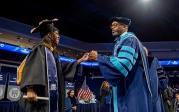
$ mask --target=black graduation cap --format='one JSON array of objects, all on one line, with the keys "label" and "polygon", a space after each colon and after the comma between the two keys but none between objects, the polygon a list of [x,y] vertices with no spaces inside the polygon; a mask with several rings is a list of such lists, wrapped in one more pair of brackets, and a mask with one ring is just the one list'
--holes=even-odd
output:
[{"label": "black graduation cap", "polygon": [[56,19],[49,20],[47,19],[40,21],[38,26],[30,30],[32,31],[29,32],[34,33],[35,33],[39,32],[40,33],[42,37],[48,33],[50,32],[59,31],[57,27],[54,26],[54,22],[58,21],[58,19],[54,18]]},{"label": "black graduation cap", "polygon": [[131,23],[131,19],[124,17],[114,17],[110,20],[112,21],[116,21],[124,24],[130,26]]}]

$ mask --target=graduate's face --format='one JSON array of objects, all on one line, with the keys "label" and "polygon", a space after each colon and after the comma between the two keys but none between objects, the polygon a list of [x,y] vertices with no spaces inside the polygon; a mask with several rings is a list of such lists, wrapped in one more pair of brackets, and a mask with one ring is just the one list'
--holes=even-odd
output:
[{"label": "graduate's face", "polygon": [[111,25],[112,35],[114,36],[118,36],[122,34],[126,29],[126,25],[123,24],[116,21],[113,21]]},{"label": "graduate's face", "polygon": [[54,31],[53,33],[52,31],[52,37],[51,35],[53,43],[56,45],[60,44],[59,43],[60,37],[60,35],[58,31]]}]

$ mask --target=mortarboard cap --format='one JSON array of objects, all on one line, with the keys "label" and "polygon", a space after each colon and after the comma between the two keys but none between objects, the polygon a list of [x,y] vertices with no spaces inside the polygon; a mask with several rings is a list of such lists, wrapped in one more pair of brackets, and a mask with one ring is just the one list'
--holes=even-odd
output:
[{"label": "mortarboard cap", "polygon": [[40,35],[43,36],[50,32],[59,31],[58,28],[55,27],[53,23],[59,20],[55,18],[56,19],[49,20],[47,19],[40,21],[38,26],[30,30],[32,31],[29,32],[34,33],[40,32],[38,33],[42,34]]},{"label": "mortarboard cap", "polygon": [[131,23],[131,19],[124,17],[114,17],[110,20],[112,21],[116,21],[124,24],[130,26]]}]

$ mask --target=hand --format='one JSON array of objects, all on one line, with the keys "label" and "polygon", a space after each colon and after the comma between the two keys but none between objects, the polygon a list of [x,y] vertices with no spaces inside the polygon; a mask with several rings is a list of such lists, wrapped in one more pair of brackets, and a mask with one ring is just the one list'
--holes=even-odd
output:
[{"label": "hand", "polygon": [[87,61],[89,57],[89,53],[85,53],[81,58],[77,60],[77,62],[78,64],[84,61]]},{"label": "hand", "polygon": [[77,108],[78,107],[74,106],[73,105],[72,110],[77,110]]},{"label": "hand", "polygon": [[89,53],[89,60],[97,60],[98,54],[98,52],[93,50]]},{"label": "hand", "polygon": [[27,89],[27,100],[31,102],[37,101],[37,95],[33,89],[31,88],[29,89]]}]

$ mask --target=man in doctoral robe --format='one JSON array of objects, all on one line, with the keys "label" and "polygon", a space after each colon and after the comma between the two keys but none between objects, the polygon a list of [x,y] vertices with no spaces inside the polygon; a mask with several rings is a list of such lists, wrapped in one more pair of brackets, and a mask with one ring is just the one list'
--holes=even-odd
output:
[{"label": "man in doctoral robe", "polygon": [[93,60],[97,60],[99,63],[100,70],[105,79],[112,84],[113,98],[113,108],[114,112],[152,112],[152,103],[151,105],[152,96],[149,77],[148,76],[148,70],[146,56],[144,51],[143,46],[134,33],[130,32],[128,32],[128,27],[129,27],[131,23],[131,19],[124,17],[114,17],[112,20],[111,26],[112,34],[115,38],[115,43],[112,56],[101,55],[96,51],[91,51],[89,55],[89,59]]}]

